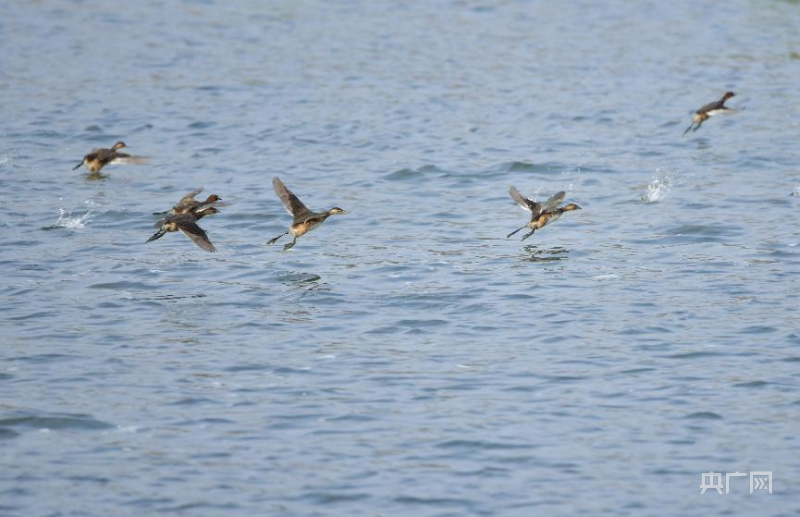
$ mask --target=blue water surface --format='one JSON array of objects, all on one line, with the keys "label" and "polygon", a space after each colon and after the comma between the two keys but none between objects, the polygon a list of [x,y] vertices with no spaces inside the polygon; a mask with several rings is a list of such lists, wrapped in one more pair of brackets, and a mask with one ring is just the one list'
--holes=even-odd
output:
[{"label": "blue water surface", "polygon": [[[420,1],[115,1],[5,2],[0,19],[0,290],[0,516],[274,515],[278,516],[799,515],[800,497],[800,228],[800,3],[787,1],[670,2]],[[147,244],[157,213],[200,185],[231,204],[200,222],[219,251],[207,254],[177,232]],[[291,222],[271,188],[277,175],[312,209],[346,208],[287,252],[265,244]],[[528,220],[506,193],[511,185],[537,200],[561,190],[584,210],[571,212],[525,241],[504,236]],[[89,150],[119,141],[147,164],[109,165],[98,180],[73,168]],[[731,477],[730,493],[700,492],[701,473],[772,471],[774,490],[749,492],[748,477]],[[694,110],[729,91],[738,114],[713,119],[681,138]]]}]

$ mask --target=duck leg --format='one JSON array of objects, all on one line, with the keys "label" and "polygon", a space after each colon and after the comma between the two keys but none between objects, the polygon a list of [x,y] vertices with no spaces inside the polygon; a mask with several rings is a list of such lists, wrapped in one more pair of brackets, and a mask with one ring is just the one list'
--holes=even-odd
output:
[{"label": "duck leg", "polygon": [[525,225],[512,232],[507,235],[507,238],[509,238],[518,232],[527,227],[527,225]]},{"label": "duck leg", "polygon": [[292,241],[292,242],[285,245],[284,244],[283,250],[285,251],[293,247],[296,243],[296,236],[295,236]]},{"label": "duck leg", "polygon": [[688,128],[683,132],[682,136],[684,136],[693,128],[694,124],[694,122],[692,122]]},{"label": "duck leg", "polygon": [[523,236],[521,240],[523,241],[530,237],[534,234],[536,230],[534,228],[532,231]]},{"label": "duck leg", "polygon": [[273,244],[282,237],[288,234],[289,232],[290,231],[286,231],[286,232],[274,238],[269,240],[267,243],[267,245],[269,245]]}]

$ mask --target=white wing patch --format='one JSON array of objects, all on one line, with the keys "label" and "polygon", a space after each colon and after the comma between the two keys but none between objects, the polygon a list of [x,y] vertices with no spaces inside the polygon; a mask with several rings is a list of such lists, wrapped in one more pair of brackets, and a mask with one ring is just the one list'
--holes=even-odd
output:
[{"label": "white wing patch", "polygon": [[738,112],[738,110],[730,108],[724,108],[720,109],[717,109],[708,111],[706,114],[710,117],[723,114],[732,114]]},{"label": "white wing patch", "polygon": [[116,158],[108,163],[125,165],[134,164],[145,164],[149,161],[146,158],[129,156],[131,157],[120,157]]}]

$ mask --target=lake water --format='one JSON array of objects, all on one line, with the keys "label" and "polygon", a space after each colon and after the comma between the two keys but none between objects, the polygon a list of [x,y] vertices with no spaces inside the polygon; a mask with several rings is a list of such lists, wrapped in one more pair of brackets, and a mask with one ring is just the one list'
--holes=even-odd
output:
[{"label": "lake water", "polygon": [[[797,515],[800,511],[800,226],[800,3],[738,0],[726,2],[358,1],[111,2],[107,1],[5,2],[0,19],[0,183],[4,199],[0,229],[0,514],[10,516],[157,515],[284,516]],[[157,213],[200,185],[231,204],[202,222],[219,253],[205,253],[177,232],[145,245]],[[343,207],[350,214],[333,217],[287,252],[264,244],[291,221],[270,186],[277,175],[311,208]],[[525,241],[504,236],[528,219],[506,194],[510,185],[536,200],[561,190],[584,210],[570,213]],[[148,164],[107,166],[100,181],[72,169],[89,150],[119,141]],[[774,490],[749,492],[749,477],[730,477],[730,493],[700,492],[701,473],[771,471]],[[742,112],[710,120],[698,131],[681,138],[694,110],[728,90],[738,92],[728,103]]]}]

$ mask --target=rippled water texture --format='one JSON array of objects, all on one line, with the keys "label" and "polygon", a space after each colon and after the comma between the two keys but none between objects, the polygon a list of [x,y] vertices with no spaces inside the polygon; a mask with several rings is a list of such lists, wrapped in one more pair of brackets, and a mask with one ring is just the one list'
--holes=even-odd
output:
[{"label": "rippled water texture", "polygon": [[[0,184],[3,194],[0,224],[0,514],[14,516],[225,515],[455,516],[460,515],[796,515],[800,509],[800,354],[798,210],[800,206],[800,3],[735,0],[729,2],[351,1],[5,2],[0,19]],[[200,185],[231,204],[201,222],[219,251],[210,255],[176,232],[147,244],[157,213]],[[313,209],[346,208],[287,252],[265,242],[286,229],[289,219],[270,187],[276,174]],[[507,194],[510,184],[537,200],[563,189],[580,207],[525,241],[504,236],[527,220]],[[89,150],[119,141],[146,164],[108,165],[100,179],[72,169]],[[748,478],[732,478],[730,494],[700,493],[701,472],[773,471],[773,493],[749,492]],[[693,111],[728,90],[738,92],[729,104],[742,112],[709,120],[699,131],[681,137]]]}]

